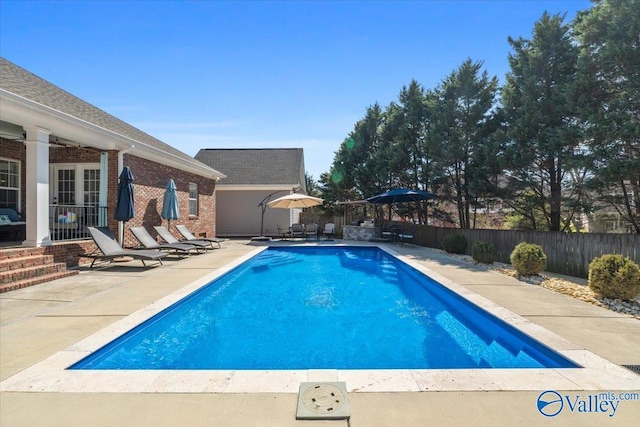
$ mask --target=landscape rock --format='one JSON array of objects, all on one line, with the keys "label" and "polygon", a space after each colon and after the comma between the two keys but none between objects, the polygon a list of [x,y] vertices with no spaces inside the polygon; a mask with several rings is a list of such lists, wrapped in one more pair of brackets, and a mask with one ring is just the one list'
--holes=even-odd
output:
[{"label": "landscape rock", "polygon": [[508,264],[501,263],[485,264],[476,262],[470,255],[459,255],[448,253],[441,250],[433,249],[448,256],[456,258],[462,261],[507,275],[523,282],[549,289],[610,310],[616,312],[630,316],[636,319],[640,320],[640,301],[634,300],[625,300],[605,298],[592,291],[587,285],[575,282],[569,279],[559,278],[544,272],[538,275],[526,276],[521,276]]}]

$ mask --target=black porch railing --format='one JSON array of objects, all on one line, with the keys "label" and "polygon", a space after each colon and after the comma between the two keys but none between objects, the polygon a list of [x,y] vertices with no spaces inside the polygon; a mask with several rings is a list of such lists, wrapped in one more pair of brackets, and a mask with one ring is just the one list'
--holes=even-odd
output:
[{"label": "black porch railing", "polygon": [[49,218],[50,236],[53,241],[59,241],[90,238],[90,236],[87,230],[89,226],[107,226],[107,207],[92,206],[60,205],[55,204],[49,206]]}]

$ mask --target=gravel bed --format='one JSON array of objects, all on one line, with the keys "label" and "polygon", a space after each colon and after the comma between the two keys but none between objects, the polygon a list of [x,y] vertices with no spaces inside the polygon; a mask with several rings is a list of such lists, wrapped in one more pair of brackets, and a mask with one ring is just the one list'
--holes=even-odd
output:
[{"label": "gravel bed", "polygon": [[636,300],[626,300],[605,298],[595,293],[586,285],[555,277],[542,273],[538,275],[528,276],[521,276],[508,264],[501,263],[487,264],[476,262],[470,255],[463,255],[451,254],[439,249],[433,249],[439,252],[446,255],[474,265],[480,266],[515,278],[521,281],[555,291],[575,298],[610,310],[616,312],[624,314],[640,320],[640,301]]}]

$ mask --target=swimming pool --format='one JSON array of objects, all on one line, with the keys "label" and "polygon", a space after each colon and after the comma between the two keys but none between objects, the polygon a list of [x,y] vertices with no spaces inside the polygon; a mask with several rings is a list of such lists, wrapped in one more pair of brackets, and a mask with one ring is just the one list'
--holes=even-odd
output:
[{"label": "swimming pool", "polygon": [[573,363],[481,309],[475,306],[404,263],[375,247],[292,247],[269,249],[252,258],[73,365],[71,369],[124,369],[128,370],[169,369],[425,369],[488,368],[552,368],[577,367]]}]

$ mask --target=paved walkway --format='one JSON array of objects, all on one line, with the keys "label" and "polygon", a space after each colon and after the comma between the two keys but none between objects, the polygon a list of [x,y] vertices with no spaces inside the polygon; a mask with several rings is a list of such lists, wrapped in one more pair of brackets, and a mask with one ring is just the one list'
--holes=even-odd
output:
[{"label": "paved walkway", "polygon": [[[537,411],[536,400],[545,387],[542,383],[539,388],[531,391],[350,392],[351,419],[349,423],[341,421],[316,422],[295,420],[297,393],[91,393],[4,391],[0,394],[0,426],[177,426],[344,426],[359,427],[449,425],[540,425],[549,424],[565,426],[612,425],[634,425],[640,417],[640,401],[620,401],[615,414],[594,412],[593,390],[562,392],[574,406],[573,413],[567,403],[560,415],[547,419]],[[6,380],[83,339],[255,249],[241,241],[230,241],[211,253],[178,261],[167,261],[163,267],[141,270],[138,262],[124,263],[103,270],[83,271],[80,275],[0,295],[0,380]],[[464,263],[425,248],[391,246],[393,250],[467,289],[572,342],[577,348],[586,349],[618,365],[640,365],[640,321],[539,287],[524,284],[506,276]],[[631,384],[640,384],[640,376],[631,375]],[[539,383],[533,375],[522,380]]]}]

